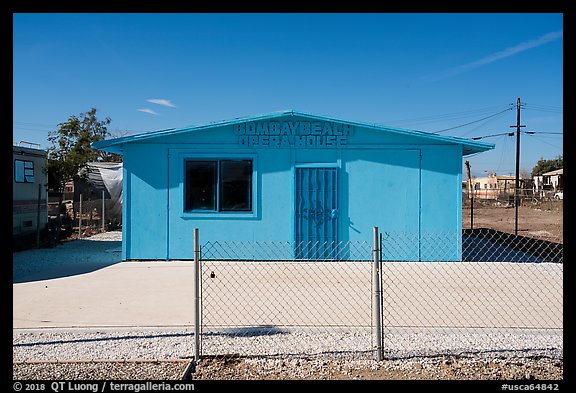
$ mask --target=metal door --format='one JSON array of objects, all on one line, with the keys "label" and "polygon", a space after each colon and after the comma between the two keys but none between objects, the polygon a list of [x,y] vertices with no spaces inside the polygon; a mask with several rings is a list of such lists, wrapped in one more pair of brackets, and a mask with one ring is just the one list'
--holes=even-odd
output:
[{"label": "metal door", "polygon": [[296,168],[295,188],[296,192],[295,201],[295,238],[296,242],[295,255],[296,259],[336,259],[338,251],[338,187],[337,168]]}]

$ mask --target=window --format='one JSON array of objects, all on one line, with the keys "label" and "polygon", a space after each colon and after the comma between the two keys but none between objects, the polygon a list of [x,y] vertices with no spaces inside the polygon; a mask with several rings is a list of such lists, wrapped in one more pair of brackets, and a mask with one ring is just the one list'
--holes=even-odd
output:
[{"label": "window", "polygon": [[220,162],[220,211],[251,211],[252,167],[252,162],[247,160],[229,160]]},{"label": "window", "polygon": [[18,183],[35,183],[34,170],[34,164],[32,161],[18,160],[14,160],[14,181]]},{"label": "window", "polygon": [[185,211],[252,212],[252,160],[227,160],[193,161],[186,161],[185,198]]},{"label": "window", "polygon": [[207,210],[212,211],[216,210],[216,194],[217,172],[216,170],[217,162],[211,161],[188,161],[186,164],[186,201],[185,210]]}]

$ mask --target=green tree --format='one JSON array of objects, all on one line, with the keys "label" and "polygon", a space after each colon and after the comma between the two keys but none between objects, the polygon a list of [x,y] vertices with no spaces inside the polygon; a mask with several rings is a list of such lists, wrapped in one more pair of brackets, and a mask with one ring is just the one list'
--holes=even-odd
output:
[{"label": "green tree", "polygon": [[[107,129],[112,120],[108,117],[103,120],[99,120],[96,115],[97,109],[93,108],[88,111],[77,116],[71,115],[66,122],[58,124],[58,130],[49,132],[48,141],[53,145],[47,149],[47,169],[49,188],[59,195],[59,211],[61,211],[63,195],[66,182],[75,181],[86,177],[87,171],[83,171],[84,175],[79,174],[81,170],[89,162],[97,161],[120,162],[122,156],[97,150],[91,147],[91,143],[102,140],[111,135]],[[60,221],[60,215],[57,232],[59,237]]]},{"label": "green tree", "polygon": [[537,163],[532,170],[531,175],[532,178],[536,176],[542,175],[544,173],[552,171],[563,168],[563,157],[564,156],[560,155],[553,159],[548,160],[541,158]]}]

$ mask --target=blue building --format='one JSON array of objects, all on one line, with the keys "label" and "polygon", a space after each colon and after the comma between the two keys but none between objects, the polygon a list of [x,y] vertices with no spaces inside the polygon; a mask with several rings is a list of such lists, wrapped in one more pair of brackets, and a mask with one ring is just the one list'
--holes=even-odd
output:
[{"label": "blue building", "polygon": [[342,120],[293,111],[283,112],[211,123],[206,125],[158,131],[97,142],[93,147],[123,155],[123,259],[193,259],[193,229],[199,227],[202,240],[227,241],[291,242],[295,259],[327,258],[349,241],[371,241],[373,227],[378,226],[386,239],[403,245],[383,258],[405,260],[461,260],[461,211],[462,157],[495,148],[492,144],[422,132]]}]

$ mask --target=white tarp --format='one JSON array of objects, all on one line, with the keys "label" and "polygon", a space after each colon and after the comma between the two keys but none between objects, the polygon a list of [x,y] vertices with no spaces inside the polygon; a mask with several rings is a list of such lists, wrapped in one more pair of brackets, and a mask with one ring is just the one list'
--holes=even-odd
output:
[{"label": "white tarp", "polygon": [[106,217],[117,217],[121,218],[122,210],[122,200],[123,194],[122,185],[123,163],[99,162],[92,162],[87,164],[88,174],[88,181],[95,190],[101,189],[107,191],[111,200],[106,203]]}]

